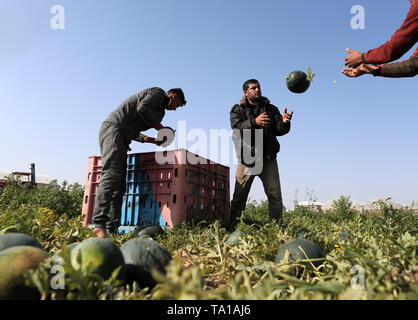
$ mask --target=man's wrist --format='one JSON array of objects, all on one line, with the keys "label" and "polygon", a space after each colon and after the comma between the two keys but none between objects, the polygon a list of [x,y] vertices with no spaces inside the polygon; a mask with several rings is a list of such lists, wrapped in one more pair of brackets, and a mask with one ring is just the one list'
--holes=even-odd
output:
[{"label": "man's wrist", "polygon": [[365,57],[366,53],[362,53],[361,55],[362,63],[367,64],[366,59]]},{"label": "man's wrist", "polygon": [[144,141],[147,143],[155,143],[155,138],[149,137],[147,136]]},{"label": "man's wrist", "polygon": [[252,127],[257,128],[261,126],[259,124],[258,126],[256,119],[251,119],[251,122],[250,120]]},{"label": "man's wrist", "polygon": [[157,130],[159,130],[165,127],[162,125],[160,124],[162,123],[156,123],[158,124],[155,124],[153,128]]},{"label": "man's wrist", "polygon": [[378,67],[372,72],[373,76],[382,76],[383,74],[383,65],[378,65],[380,66],[376,66]]}]

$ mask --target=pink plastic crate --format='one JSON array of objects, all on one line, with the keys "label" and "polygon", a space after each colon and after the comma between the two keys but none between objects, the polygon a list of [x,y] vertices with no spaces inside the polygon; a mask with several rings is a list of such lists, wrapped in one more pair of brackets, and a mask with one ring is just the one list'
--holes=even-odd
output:
[{"label": "pink plastic crate", "polygon": [[86,226],[90,224],[94,211],[95,200],[99,182],[101,177],[102,163],[100,156],[90,156],[88,163],[87,177],[85,186],[85,190],[83,200],[82,213],[85,217],[83,225]]}]

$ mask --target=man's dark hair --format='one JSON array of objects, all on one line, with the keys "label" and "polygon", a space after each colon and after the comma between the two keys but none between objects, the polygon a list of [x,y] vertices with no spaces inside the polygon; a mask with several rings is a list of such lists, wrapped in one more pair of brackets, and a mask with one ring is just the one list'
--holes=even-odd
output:
[{"label": "man's dark hair", "polygon": [[188,102],[185,99],[184,93],[183,92],[181,88],[173,88],[168,91],[168,93],[176,93],[178,97],[181,101],[183,106]]},{"label": "man's dark hair", "polygon": [[244,82],[243,86],[243,90],[244,92],[248,90],[250,84],[254,83],[258,83],[259,85],[259,81],[255,79],[249,79],[251,80],[246,80],[248,81]]}]

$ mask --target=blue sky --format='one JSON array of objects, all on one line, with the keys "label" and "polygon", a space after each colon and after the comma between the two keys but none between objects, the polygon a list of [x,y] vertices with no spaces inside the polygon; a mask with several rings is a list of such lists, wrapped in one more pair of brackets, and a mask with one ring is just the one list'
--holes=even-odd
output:
[{"label": "blue sky", "polygon": [[[406,205],[418,199],[417,140],[418,105],[416,101],[417,78],[387,79],[369,76],[353,79],[341,75],[347,46],[363,52],[385,43],[402,23],[410,7],[409,1],[385,1],[321,0],[317,1],[263,0],[258,1],[236,0],[221,1],[179,0],[128,1],[70,0],[3,0],[0,4],[0,38],[2,42],[0,53],[0,116],[2,129],[0,171],[29,171],[29,164],[35,162],[38,173],[62,180],[85,184],[88,156],[99,155],[98,134],[101,123],[123,100],[147,87],[158,86],[167,90],[174,87],[183,87],[188,103],[186,107],[167,114],[162,124],[176,128],[179,121],[187,121],[187,129],[201,128],[208,134],[211,129],[229,129],[229,110],[242,96],[242,83],[249,78],[258,78],[264,94],[282,111],[286,107],[294,112],[291,133],[279,138],[281,149],[278,160],[285,207],[292,207],[298,190],[297,201],[305,200],[308,189],[320,201],[324,202],[343,195],[365,202],[377,197],[390,197]],[[287,91],[284,77],[294,70],[306,70],[310,65],[316,76],[309,90],[300,96]],[[350,11],[355,4],[365,7],[365,30],[353,30],[349,24],[353,16]],[[65,30],[54,30],[49,26],[53,16],[50,12],[53,5],[62,5],[65,10]],[[250,199],[261,200],[266,198],[260,181],[256,178],[250,195]],[[132,152],[155,151],[154,146],[135,143],[131,144]],[[233,190],[236,166],[231,159],[231,186]],[[403,59],[413,54],[412,48]]]}]

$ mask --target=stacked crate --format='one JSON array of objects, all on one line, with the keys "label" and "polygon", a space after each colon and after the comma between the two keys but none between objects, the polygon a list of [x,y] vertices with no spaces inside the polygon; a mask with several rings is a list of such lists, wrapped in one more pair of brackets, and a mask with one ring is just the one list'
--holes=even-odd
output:
[{"label": "stacked crate", "polygon": [[85,216],[83,224],[84,226],[88,226],[91,222],[93,216],[96,196],[99,182],[101,177],[102,165],[101,156],[90,156],[88,160],[88,165],[87,176],[83,200],[82,213]]},{"label": "stacked crate", "polygon": [[[227,225],[229,220],[229,203],[230,197],[229,188],[229,168],[194,154],[184,149],[170,151],[129,154],[127,159],[126,188],[121,211],[121,229],[125,232],[131,230],[134,226],[141,225],[156,224],[170,227],[194,220],[212,220],[216,219],[223,220]],[[101,171],[101,164],[100,157],[89,157],[88,176],[85,191],[85,200],[83,206],[83,212],[86,216],[84,225],[90,224],[94,209],[94,203]]]}]

